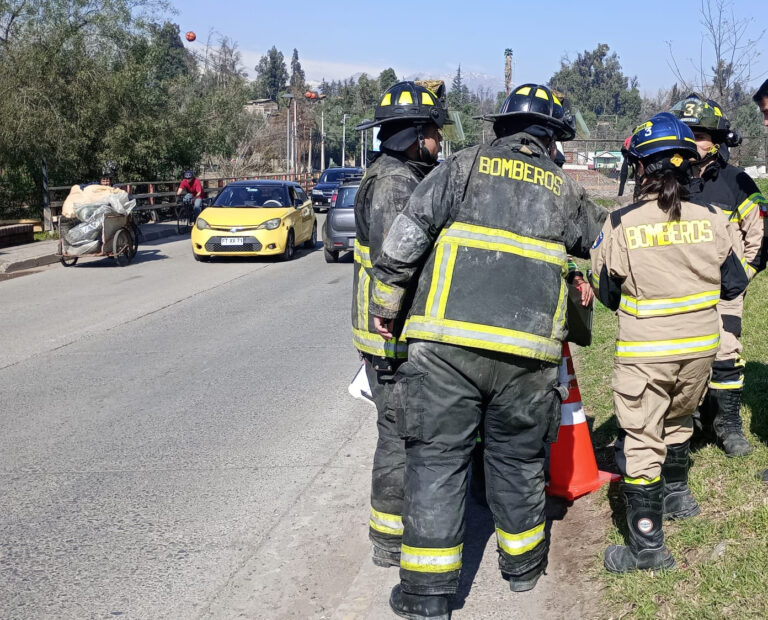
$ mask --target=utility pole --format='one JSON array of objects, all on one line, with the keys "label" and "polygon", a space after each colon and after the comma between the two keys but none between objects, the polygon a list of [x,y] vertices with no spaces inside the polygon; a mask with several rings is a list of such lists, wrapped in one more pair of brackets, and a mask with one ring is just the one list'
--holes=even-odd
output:
[{"label": "utility pole", "polygon": [[298,171],[298,157],[297,134],[297,126],[298,122],[297,109],[297,104],[295,96],[293,99],[294,114],[293,117],[293,147],[292,151],[293,157],[293,171],[295,175]]},{"label": "utility pole", "polygon": [[349,114],[344,113],[342,123],[343,127],[342,144],[342,148],[341,167],[345,166],[345,140],[346,124],[346,120]]},{"label": "utility pole", "polygon": [[513,68],[512,64],[513,60],[513,53],[512,49],[508,48],[504,51],[505,61],[505,87],[507,97],[510,93],[513,74]]},{"label": "utility pole", "polygon": [[292,154],[291,145],[291,135],[290,110],[291,102],[290,100],[294,98],[292,94],[283,94],[281,98],[288,99],[286,110],[287,114],[286,133],[286,175],[290,175],[291,171]]},{"label": "utility pole", "polygon": [[320,170],[322,173],[325,169],[325,142],[324,119],[324,105],[325,104],[321,103],[321,141]]}]

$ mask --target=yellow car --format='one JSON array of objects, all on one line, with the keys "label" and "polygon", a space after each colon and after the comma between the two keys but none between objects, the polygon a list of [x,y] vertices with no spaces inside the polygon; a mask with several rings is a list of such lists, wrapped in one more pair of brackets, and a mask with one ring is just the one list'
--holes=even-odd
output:
[{"label": "yellow car", "polygon": [[192,250],[197,261],[208,261],[214,256],[235,256],[274,255],[286,260],[292,259],[299,244],[311,249],[317,245],[317,224],[311,201],[298,183],[286,181],[254,180],[232,182],[221,190],[212,205],[204,209],[197,219],[191,234]]}]

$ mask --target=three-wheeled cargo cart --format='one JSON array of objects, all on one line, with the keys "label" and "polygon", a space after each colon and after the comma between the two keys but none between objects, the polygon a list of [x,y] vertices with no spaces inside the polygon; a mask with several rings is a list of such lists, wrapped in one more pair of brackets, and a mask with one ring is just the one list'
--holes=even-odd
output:
[{"label": "three-wheeled cargo cart", "polygon": [[104,217],[104,223],[101,233],[101,242],[95,245],[93,250],[85,252],[79,252],[75,246],[70,246],[65,239],[67,231],[80,223],[77,219],[60,218],[59,225],[59,245],[57,254],[60,258],[60,262],[65,266],[74,266],[81,257],[113,257],[119,266],[128,266],[138,251],[138,231],[129,214],[109,214]]}]

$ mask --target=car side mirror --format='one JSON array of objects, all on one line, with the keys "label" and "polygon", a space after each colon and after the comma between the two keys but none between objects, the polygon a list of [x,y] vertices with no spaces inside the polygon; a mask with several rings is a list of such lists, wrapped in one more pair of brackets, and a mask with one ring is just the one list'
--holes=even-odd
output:
[{"label": "car side mirror", "polygon": [[296,198],[295,200],[294,198],[294,205],[296,208],[300,208],[303,204],[303,202],[300,198]]}]

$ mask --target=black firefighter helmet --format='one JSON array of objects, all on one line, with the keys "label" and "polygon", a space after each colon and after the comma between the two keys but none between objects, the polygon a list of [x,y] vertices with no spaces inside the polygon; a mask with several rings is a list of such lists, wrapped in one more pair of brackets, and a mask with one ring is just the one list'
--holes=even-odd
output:
[{"label": "black firefighter helmet", "polygon": [[539,126],[551,131],[555,139],[563,141],[572,140],[575,136],[575,128],[573,119],[570,114],[565,113],[562,103],[547,86],[529,83],[517,87],[504,99],[498,114],[483,115],[483,119],[494,122],[494,127],[502,127],[507,124],[513,125],[519,131],[524,131],[526,126]]},{"label": "black firefighter helmet", "polygon": [[416,82],[410,81],[402,81],[391,86],[383,95],[375,109],[374,120],[361,123],[354,129],[361,131],[376,126],[381,126],[392,123],[402,123],[417,124],[434,123],[439,129],[451,122],[448,118],[448,112],[439,95],[428,88]]}]

